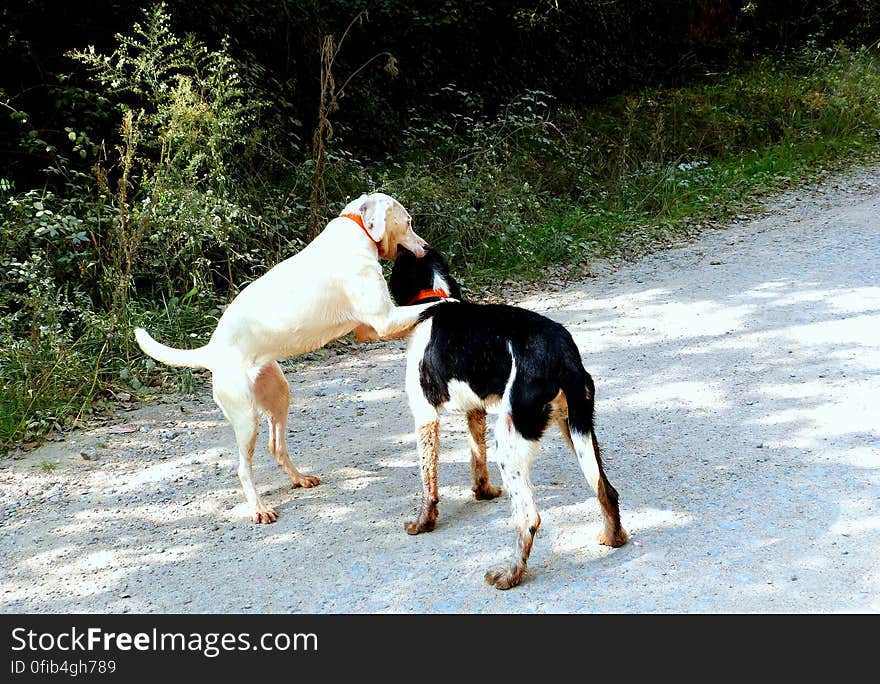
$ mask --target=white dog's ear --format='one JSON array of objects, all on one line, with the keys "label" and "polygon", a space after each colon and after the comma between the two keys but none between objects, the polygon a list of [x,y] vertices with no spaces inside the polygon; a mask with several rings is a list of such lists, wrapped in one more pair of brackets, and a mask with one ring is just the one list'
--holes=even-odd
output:
[{"label": "white dog's ear", "polygon": [[390,198],[373,196],[368,198],[360,205],[359,212],[364,222],[364,226],[371,237],[377,243],[381,241],[385,233],[386,227],[386,217],[387,211],[391,205]]}]

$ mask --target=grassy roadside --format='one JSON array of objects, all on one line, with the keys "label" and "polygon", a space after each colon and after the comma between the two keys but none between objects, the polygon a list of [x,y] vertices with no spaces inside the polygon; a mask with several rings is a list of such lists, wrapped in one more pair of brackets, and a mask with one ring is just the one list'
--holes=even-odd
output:
[{"label": "grassy roadside", "polygon": [[[425,211],[428,225],[434,227],[430,240],[453,255],[472,287],[501,278],[536,277],[545,266],[579,263],[597,255],[633,258],[695,230],[692,226],[719,221],[757,206],[759,200],[789,186],[814,179],[833,169],[874,159],[880,147],[880,60],[868,51],[851,52],[844,49],[817,54],[803,53],[782,64],[766,59],[739,71],[676,90],[651,90],[619,96],[592,110],[559,112],[551,119],[519,117],[517,131],[502,130],[477,141],[464,171],[447,161],[464,192],[441,178],[429,185],[432,197],[445,199],[441,212]],[[424,164],[418,171],[420,191],[432,172]],[[471,222],[456,220],[478,205]],[[489,180],[487,191],[472,190]],[[402,196],[410,189],[401,183]],[[467,236],[476,230],[478,239]]]},{"label": "grassy roadside", "polygon": [[506,239],[496,238],[486,244],[487,255],[484,262],[473,264],[468,274],[471,286],[479,289],[499,278],[537,280],[548,267],[578,265],[595,257],[633,259],[698,234],[702,227],[722,222],[736,215],[756,210],[780,191],[817,180],[833,172],[880,160],[880,144],[869,136],[856,135],[843,138],[789,142],[705,165],[695,171],[670,169],[668,178],[657,182],[677,186],[668,192],[669,204],[660,211],[647,210],[637,205],[623,208],[611,204],[574,207],[552,213],[531,232],[520,237],[523,248],[535,257],[527,262],[512,255]]},{"label": "grassy roadside", "polygon": [[[621,95],[588,110],[559,109],[540,92],[527,93],[489,120],[463,103],[461,113],[444,120],[415,121],[392,158],[369,163],[342,156],[328,169],[327,184],[332,207],[356,192],[381,189],[399,198],[413,213],[420,232],[448,256],[457,275],[475,293],[500,280],[534,280],[548,269],[568,268],[575,278],[578,265],[598,256],[632,258],[696,234],[700,227],[748,211],[779,190],[818,178],[830,171],[877,158],[880,148],[880,60],[868,50],[799,54],[783,62],[768,59],[676,90],[655,89]],[[97,229],[78,243],[81,226],[111,225],[119,209],[105,194],[97,201],[83,178],[80,193],[64,199],[31,193],[7,196],[0,220],[0,252],[22,253],[18,295],[0,292],[0,309],[14,312],[0,320],[0,453],[24,444],[32,445],[112,402],[119,393],[144,395],[150,386],[186,389],[192,374],[159,368],[132,346],[130,327],[142,324],[171,345],[192,346],[205,342],[225,301],[248,280],[305,242],[308,210],[300,200],[304,165],[288,183],[254,184],[241,196],[194,192],[191,184],[163,185],[163,211],[151,214],[148,233],[130,267],[134,282],[148,282],[118,311],[101,308],[93,294],[108,284],[90,273],[115,273],[105,262]],[[200,274],[194,287],[170,279],[190,269]],[[222,246],[222,254],[207,252],[212,240]],[[207,218],[220,232],[208,233]]]}]

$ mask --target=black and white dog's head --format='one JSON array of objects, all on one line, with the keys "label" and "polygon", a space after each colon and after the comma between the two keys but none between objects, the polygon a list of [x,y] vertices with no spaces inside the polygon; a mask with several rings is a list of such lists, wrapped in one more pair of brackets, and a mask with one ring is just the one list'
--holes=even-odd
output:
[{"label": "black and white dog's head", "polygon": [[450,274],[448,264],[442,255],[428,246],[425,256],[418,258],[407,249],[400,247],[390,277],[390,291],[398,306],[404,306],[416,303],[424,303],[440,299],[444,295],[462,301],[460,286]]}]

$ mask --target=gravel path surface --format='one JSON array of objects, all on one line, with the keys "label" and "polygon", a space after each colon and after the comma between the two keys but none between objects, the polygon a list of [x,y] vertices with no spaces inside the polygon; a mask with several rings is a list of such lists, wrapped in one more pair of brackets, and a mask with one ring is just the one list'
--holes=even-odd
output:
[{"label": "gravel path surface", "polygon": [[620,492],[622,518],[632,541],[616,551],[595,543],[602,522],[596,499],[557,432],[548,433],[532,475],[542,521],[524,585],[504,593],[483,584],[483,571],[507,559],[514,542],[507,499],[473,501],[463,417],[449,414],[441,425],[440,520],[435,532],[410,538],[401,527],[417,509],[420,481],[405,394],[402,341],[359,347],[351,354],[327,350],[288,373],[292,393],[290,449],[296,466],[323,479],[314,490],[292,490],[267,452],[264,425],[255,464],[256,483],[281,516],[275,525],[253,526],[243,509],[232,432],[203,388],[192,398],[134,407],[109,422],[0,462],[0,612],[880,612],[880,166],[860,170],[782,195],[763,213],[705,233],[696,241],[519,302],[554,318],[571,329],[597,385],[597,430],[610,480]]}]

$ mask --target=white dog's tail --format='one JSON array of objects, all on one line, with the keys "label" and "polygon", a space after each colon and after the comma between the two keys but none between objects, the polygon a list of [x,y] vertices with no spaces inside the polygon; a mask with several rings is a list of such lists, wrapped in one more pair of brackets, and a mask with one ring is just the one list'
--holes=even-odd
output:
[{"label": "white dog's tail", "polygon": [[154,340],[144,328],[136,328],[134,332],[137,341],[140,347],[146,354],[159,361],[168,365],[198,368],[209,368],[209,356],[207,352],[208,346],[188,350],[169,347]]}]

